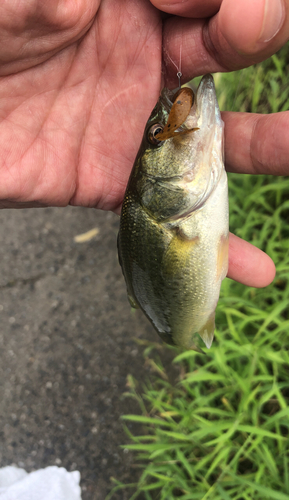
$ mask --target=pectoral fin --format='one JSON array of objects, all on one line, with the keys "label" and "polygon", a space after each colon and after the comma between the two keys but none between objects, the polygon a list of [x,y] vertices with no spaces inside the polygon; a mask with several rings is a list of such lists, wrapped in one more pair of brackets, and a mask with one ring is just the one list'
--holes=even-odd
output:
[{"label": "pectoral fin", "polygon": [[163,265],[162,270],[165,275],[171,275],[175,274],[179,269],[183,270],[187,266],[192,253],[194,247],[198,245],[199,241],[199,236],[189,239],[183,234],[179,228],[178,228],[168,247],[163,259]]}]

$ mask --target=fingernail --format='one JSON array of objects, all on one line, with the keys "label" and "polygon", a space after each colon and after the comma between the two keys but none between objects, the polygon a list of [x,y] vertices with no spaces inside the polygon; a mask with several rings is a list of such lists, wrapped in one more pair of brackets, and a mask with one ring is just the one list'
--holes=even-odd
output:
[{"label": "fingernail", "polygon": [[265,0],[265,4],[263,24],[260,36],[259,41],[263,42],[267,42],[271,40],[280,30],[283,24],[285,17],[285,10],[283,0]]}]

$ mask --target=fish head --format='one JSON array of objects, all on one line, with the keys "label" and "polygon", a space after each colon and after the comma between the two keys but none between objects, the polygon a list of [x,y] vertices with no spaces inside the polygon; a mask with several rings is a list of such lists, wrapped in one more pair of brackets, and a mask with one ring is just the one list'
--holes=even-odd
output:
[{"label": "fish head", "polygon": [[[190,196],[189,207],[185,208],[186,214],[188,209],[193,210],[200,207],[205,201],[218,182],[223,169],[223,125],[216,96],[213,78],[211,75],[205,75],[202,79],[195,95],[192,90],[184,87],[176,91],[172,91],[166,88],[162,91],[158,101],[146,125],[142,143],[136,160],[135,171],[141,171],[144,175],[161,182],[166,180],[172,182],[177,181]],[[193,96],[191,102],[184,100],[184,94],[190,92]]]}]

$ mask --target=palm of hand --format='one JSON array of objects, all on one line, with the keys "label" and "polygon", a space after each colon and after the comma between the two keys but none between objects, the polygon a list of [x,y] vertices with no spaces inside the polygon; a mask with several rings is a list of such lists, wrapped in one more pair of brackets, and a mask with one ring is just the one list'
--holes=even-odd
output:
[{"label": "palm of hand", "polygon": [[[0,57],[4,63],[0,80],[1,104],[0,140],[1,155],[0,164],[2,184],[0,190],[1,206],[12,206],[16,201],[19,206],[56,205],[63,206],[69,203],[114,210],[120,206],[129,174],[137,151],[145,122],[157,99],[160,88],[161,68],[161,24],[158,12],[149,2],[125,0],[119,2],[104,0],[95,15],[96,8],[92,0],[79,0],[74,19],[67,11],[58,22],[58,30],[51,29],[50,44],[46,44],[43,30],[47,29],[47,13],[43,12],[44,28],[30,38],[24,47],[22,60],[15,58],[19,52],[18,39],[12,29],[8,45],[9,55],[2,50]],[[3,15],[0,28],[5,25],[5,20]],[[48,12],[53,12],[51,1]],[[62,3],[54,1],[56,6]],[[70,18],[70,27],[66,27]]]},{"label": "palm of hand", "polygon": [[[0,4],[0,207],[24,207],[49,205],[64,206],[68,203],[119,211],[126,185],[140,141],[145,123],[158,97],[161,85],[161,69],[162,35],[172,57],[179,57],[180,42],[184,48],[182,63],[185,81],[201,73],[246,66],[253,60],[240,56],[220,34],[220,23],[228,29],[238,47],[241,39],[239,27],[245,25],[239,22],[243,7],[232,1],[224,2],[223,15],[212,17],[209,33],[207,17],[217,11],[220,0],[186,2],[172,6],[167,10],[182,16],[182,11],[192,7],[193,13],[203,16],[203,20],[185,20],[177,16],[167,19],[162,29],[160,11],[147,0],[76,0],[72,3],[65,0],[29,0],[22,2],[8,0]],[[229,276],[250,286],[264,286],[273,280],[275,272],[273,261],[262,252],[236,237],[230,237],[230,249]],[[251,172],[253,167],[251,155],[247,155],[256,117],[249,120],[242,115],[239,119],[229,113],[225,118],[228,127],[226,152],[228,164],[237,171]],[[266,53],[267,57],[281,46],[287,31],[285,26],[279,42],[269,47]],[[231,13],[235,6],[240,15],[232,28]],[[175,68],[166,70],[166,81],[173,85],[172,77]],[[212,46],[213,41],[215,59],[207,48]],[[151,0],[157,6],[161,0]],[[258,136],[254,143],[258,150]],[[260,60],[265,57],[261,49]]]}]

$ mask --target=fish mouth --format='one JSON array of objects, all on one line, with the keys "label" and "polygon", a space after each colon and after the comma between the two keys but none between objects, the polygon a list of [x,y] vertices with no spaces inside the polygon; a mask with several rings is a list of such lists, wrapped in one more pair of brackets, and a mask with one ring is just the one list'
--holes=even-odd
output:
[{"label": "fish mouth", "polygon": [[[195,93],[195,97],[194,102],[188,115],[184,122],[177,130],[179,132],[192,129],[195,127],[202,128],[208,132],[214,125],[222,125],[221,116],[216,95],[214,81],[211,74],[207,74],[203,76]],[[161,105],[167,116],[169,116],[173,105],[176,94],[181,90],[179,88],[171,90],[164,88],[161,93]]]}]

